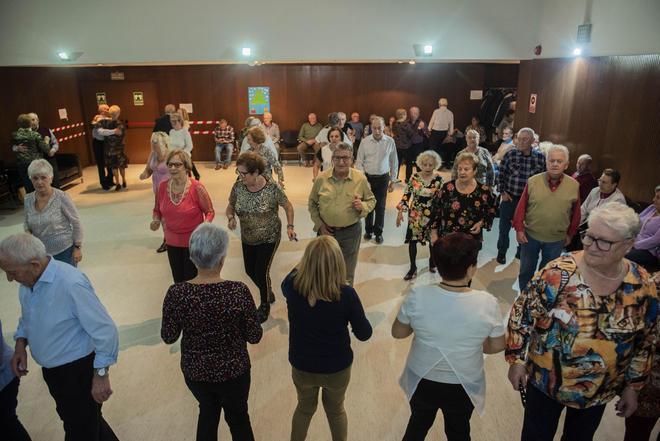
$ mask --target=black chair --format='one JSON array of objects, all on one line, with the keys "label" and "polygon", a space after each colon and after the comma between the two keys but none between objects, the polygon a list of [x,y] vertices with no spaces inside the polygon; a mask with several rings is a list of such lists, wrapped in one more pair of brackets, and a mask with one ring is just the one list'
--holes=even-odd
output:
[{"label": "black chair", "polygon": [[297,147],[298,143],[299,143],[297,139],[298,133],[297,131],[291,130],[286,130],[281,133],[281,141],[282,145],[288,148]]}]

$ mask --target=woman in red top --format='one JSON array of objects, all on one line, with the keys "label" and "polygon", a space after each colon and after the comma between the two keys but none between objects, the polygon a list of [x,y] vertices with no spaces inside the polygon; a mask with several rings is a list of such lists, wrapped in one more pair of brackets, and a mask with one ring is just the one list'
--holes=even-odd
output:
[{"label": "woman in red top", "polygon": [[150,226],[151,230],[156,231],[162,224],[167,246],[168,257],[175,284],[192,279],[197,276],[197,270],[189,256],[189,240],[193,231],[200,223],[212,221],[215,214],[211,200],[204,186],[196,180],[191,178],[192,163],[189,154],[182,150],[171,150],[167,157],[167,164],[170,175],[169,179],[160,183],[156,196],[155,206],[153,212],[153,219]]}]

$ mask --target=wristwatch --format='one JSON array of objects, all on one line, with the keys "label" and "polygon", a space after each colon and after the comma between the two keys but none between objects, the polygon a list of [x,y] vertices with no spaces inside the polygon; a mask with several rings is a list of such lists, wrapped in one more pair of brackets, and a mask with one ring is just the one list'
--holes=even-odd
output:
[{"label": "wristwatch", "polygon": [[97,376],[101,377],[105,377],[108,375],[109,371],[109,367],[103,367],[101,368],[95,369],[95,372]]}]

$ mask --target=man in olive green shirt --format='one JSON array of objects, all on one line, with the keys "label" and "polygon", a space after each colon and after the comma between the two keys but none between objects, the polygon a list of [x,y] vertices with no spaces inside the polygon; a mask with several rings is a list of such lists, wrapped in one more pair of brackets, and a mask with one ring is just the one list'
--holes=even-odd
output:
[{"label": "man in olive green shirt", "polygon": [[320,234],[333,235],[338,242],[345,260],[348,284],[353,285],[355,270],[361,240],[362,228],[360,220],[375,208],[376,200],[363,173],[351,167],[353,160],[352,146],[341,142],[333,153],[333,167],[319,175],[315,181],[308,200],[308,207],[314,226],[314,230]]},{"label": "man in olive green shirt", "polygon": [[315,113],[310,113],[308,116],[308,122],[306,122],[301,126],[298,137],[299,144],[297,147],[300,157],[300,162],[306,166],[311,166],[311,161],[308,161],[305,156],[309,148],[311,146],[315,154],[318,149],[318,146],[315,138],[323,127],[323,125],[317,121],[317,117]]}]

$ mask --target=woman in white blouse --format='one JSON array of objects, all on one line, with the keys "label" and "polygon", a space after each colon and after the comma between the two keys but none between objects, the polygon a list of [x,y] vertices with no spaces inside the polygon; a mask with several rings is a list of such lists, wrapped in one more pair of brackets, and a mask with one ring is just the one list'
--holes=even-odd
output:
[{"label": "woman in white blouse", "polygon": [[486,386],[482,353],[491,354],[504,350],[505,344],[503,321],[497,299],[487,292],[471,289],[470,282],[477,269],[477,254],[480,246],[478,241],[464,233],[452,233],[439,239],[432,248],[432,255],[442,279],[439,284],[416,287],[405,299],[392,327],[392,335],[396,338],[405,338],[414,333],[412,345],[400,383],[409,399],[412,412],[403,441],[424,440],[434,421],[438,409],[443,411],[445,432],[449,441],[470,439],[470,417],[474,409],[483,415]]},{"label": "woman in white blouse", "polygon": [[53,169],[49,162],[43,159],[33,160],[28,169],[28,175],[36,191],[26,195],[24,202],[25,214],[24,229],[42,241],[46,248],[47,253],[57,260],[76,266],[82,260],[82,241],[83,235],[79,215],[73,202],[66,192],[52,187]]},{"label": "woman in white blouse", "polygon": [[[170,115],[170,119],[172,126],[172,128],[169,133],[169,148],[172,150],[178,150],[178,149],[186,151],[192,159],[193,141],[187,126],[185,126],[184,119],[181,112],[178,111]],[[200,176],[196,168],[194,163],[192,163],[192,172],[196,180],[200,180]]]}]

